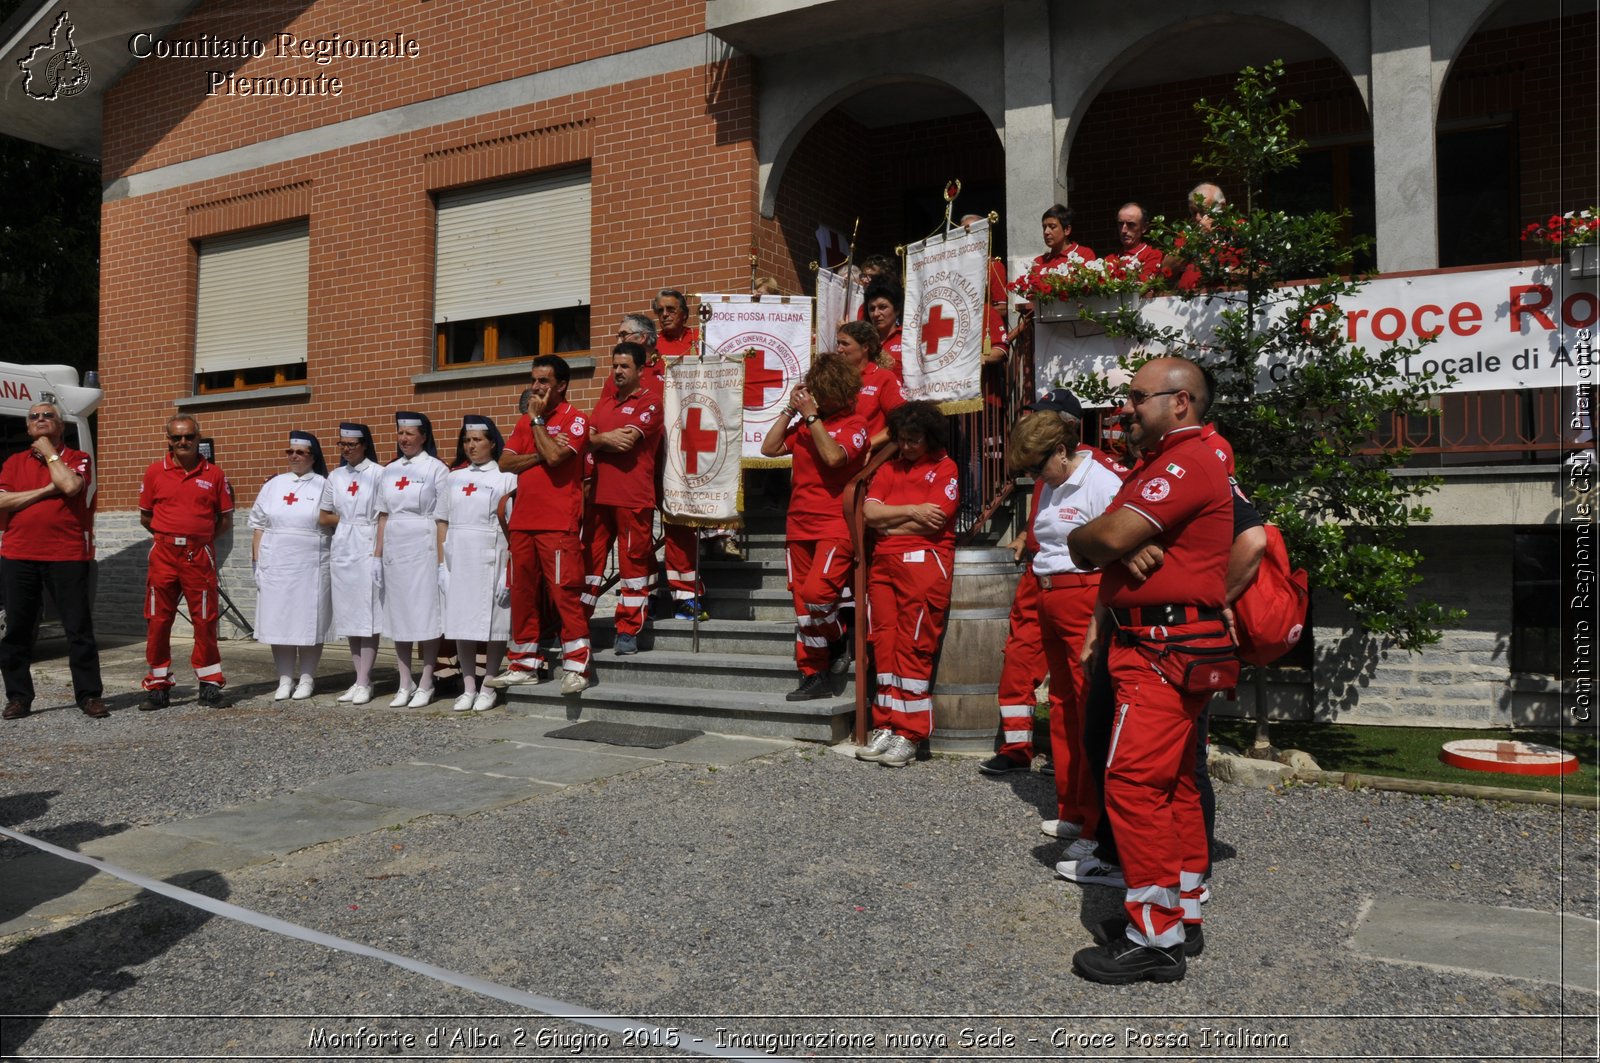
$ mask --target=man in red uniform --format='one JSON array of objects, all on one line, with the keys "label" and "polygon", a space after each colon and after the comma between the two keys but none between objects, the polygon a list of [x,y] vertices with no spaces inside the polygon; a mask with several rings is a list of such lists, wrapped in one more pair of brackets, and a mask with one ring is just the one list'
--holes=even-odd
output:
[{"label": "man in red uniform", "polygon": [[1139,269],[1143,277],[1148,279],[1160,270],[1163,257],[1159,251],[1146,242],[1148,223],[1147,213],[1139,203],[1130,201],[1118,209],[1117,220],[1120,254],[1127,266]]},{"label": "man in red uniform", "polygon": [[541,622],[540,598],[548,593],[560,622],[563,665],[562,694],[576,694],[587,687],[590,652],[587,616],[582,600],[585,560],[579,537],[583,511],[581,458],[588,441],[588,419],[565,399],[571,372],[564,358],[545,354],[533,359],[528,413],[520,418],[499,460],[500,470],[518,474],[518,489],[509,524],[512,565],[512,633],[506,670],[487,682],[496,687],[539,682]]},{"label": "man in red uniform", "polygon": [[30,447],[9,457],[0,469],[0,581],[8,624],[0,646],[0,672],[4,679],[6,702],[2,717],[8,721],[29,715],[35,692],[30,670],[39,611],[46,588],[57,608],[68,642],[68,652],[76,702],[85,714],[97,719],[107,717],[93,626],[89,592],[93,550],[92,469],[88,454],[65,446],[63,412],[51,402],[39,402],[28,409],[26,424]]},{"label": "man in red uniform", "polygon": [[662,424],[659,396],[640,385],[640,373],[647,356],[646,348],[636,342],[622,342],[613,347],[612,375],[614,395],[602,398],[590,417],[589,456],[593,464],[593,495],[584,520],[584,541],[587,552],[587,588],[582,598],[587,616],[593,614],[612,541],[617,541],[619,592],[615,618],[614,652],[620,657],[638,652],[638,636],[643,627],[654,570],[652,515],[657,502],[656,463]]},{"label": "man in red uniform", "polygon": [[205,706],[221,704],[224,682],[217,639],[220,595],[212,542],[232,528],[234,494],[224,472],[199,453],[200,430],[194,417],[177,414],[166,423],[169,455],[147,467],[139,494],[140,523],[155,537],[149,557],[146,601],[148,674],[142,682],[147,694],[139,709],[153,712],[169,705],[172,685],[170,636],[180,590],[188,604],[194,639],[191,662],[200,683],[198,701]]},{"label": "man in red uniform", "polygon": [[[1194,953],[1200,948],[1200,895],[1208,858],[1202,812],[1194,776],[1196,722],[1214,690],[1237,681],[1237,663],[1226,656],[1230,642],[1222,619],[1229,554],[1233,538],[1232,495],[1226,471],[1201,436],[1201,417],[1209,402],[1204,374],[1193,362],[1158,357],[1136,372],[1124,406],[1132,442],[1143,457],[1105,514],[1073,532],[1067,541],[1075,559],[1104,568],[1100,599],[1115,621],[1109,660],[1117,717],[1105,774],[1106,808],[1116,833],[1127,888],[1125,905],[1130,922],[1126,935],[1076,953],[1073,967],[1082,976],[1096,982],[1177,981],[1185,975],[1185,939]],[[1140,551],[1150,543],[1162,549],[1163,562],[1151,572],[1140,563]]]}]

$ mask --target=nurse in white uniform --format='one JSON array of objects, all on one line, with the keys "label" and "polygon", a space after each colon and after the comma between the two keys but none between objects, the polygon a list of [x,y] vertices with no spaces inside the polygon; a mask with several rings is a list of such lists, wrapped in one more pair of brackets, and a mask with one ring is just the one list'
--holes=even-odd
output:
[{"label": "nurse in white uniform", "polygon": [[328,472],[316,436],[298,430],[290,432],[287,449],[288,471],[270,478],[260,491],[250,513],[252,571],[258,592],[255,626],[255,639],[271,646],[278,678],[275,700],[309,699],[331,619],[331,599],[328,532],[319,524],[319,505]]},{"label": "nurse in white uniform", "polygon": [[[424,707],[433,701],[433,671],[443,627],[437,573],[442,560],[437,542],[436,507],[449,471],[437,457],[431,424],[426,416],[409,410],[396,413],[397,457],[384,468],[379,479],[374,574],[380,583],[383,603],[382,629],[394,642],[400,683],[390,707]],[[412,679],[411,656],[414,643],[420,643],[420,678]]]},{"label": "nurse in white uniform", "polygon": [[475,662],[481,649],[486,661],[485,676],[497,674],[510,632],[508,547],[503,523],[510,517],[506,506],[517,487],[518,476],[500,471],[497,463],[504,446],[502,435],[490,418],[471,414],[464,420],[461,441],[464,463],[450,473],[437,510],[438,532],[444,558],[438,578],[444,599],[444,636],[455,641],[465,690],[452,706],[454,711],[483,711],[495,705],[496,690],[478,687]]},{"label": "nurse in white uniform", "polygon": [[381,599],[371,566],[375,545],[378,484],[382,471],[368,425],[345,421],[340,425],[338,445],[342,462],[328,477],[320,503],[320,524],[332,530],[330,564],[333,599],[332,636],[346,638],[356,681],[338,700],[359,705],[368,703],[372,696],[372,674],[381,630]]}]

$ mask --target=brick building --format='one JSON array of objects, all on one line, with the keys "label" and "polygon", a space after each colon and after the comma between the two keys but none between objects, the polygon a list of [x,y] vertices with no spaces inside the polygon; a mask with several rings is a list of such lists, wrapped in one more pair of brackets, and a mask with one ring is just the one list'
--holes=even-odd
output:
[{"label": "brick building", "polygon": [[[1000,211],[999,247],[1014,266],[1038,251],[1037,215],[1050,202],[1070,202],[1090,246],[1112,246],[1115,209],[1129,197],[1173,214],[1196,179],[1194,98],[1222,93],[1240,65],[1287,59],[1286,93],[1302,100],[1307,165],[1275,191],[1288,206],[1348,207],[1386,272],[1520,260],[1525,221],[1596,201],[1596,5],[1545,0],[1187,0],[1155,6],[1049,0],[889,0],[867,13],[840,0],[680,0],[452,3],[327,0],[269,7],[212,0],[115,5],[33,0],[0,29],[5,74],[0,131],[100,159],[104,181],[100,369],[102,614],[136,618],[144,538],[133,511],[138,479],[173,408],[197,415],[246,505],[272,470],[289,425],[331,436],[340,418],[367,419],[383,438],[393,409],[419,408],[447,427],[470,409],[510,422],[531,354],[559,349],[575,366],[578,405],[593,403],[595,354],[605,351],[620,313],[643,308],[657,287],[742,291],[753,269],[807,293],[819,223],[847,232],[859,216],[861,251],[886,251],[933,228],[945,178],[963,179],[962,210]],[[1363,714],[1500,720],[1549,707],[1559,683],[1511,668],[1516,543],[1553,523],[1557,452],[1501,439],[1496,450],[1460,450],[1441,513],[1461,524],[1432,529],[1435,591],[1459,598],[1458,573],[1493,571],[1495,590],[1433,659],[1367,662]],[[229,586],[248,592],[243,560],[235,549]],[[1341,631],[1324,616],[1318,646],[1338,647]],[[1315,711],[1335,715],[1351,706],[1317,701]],[[1418,674],[1453,673],[1428,690]],[[510,260],[486,264],[486,245]]]}]

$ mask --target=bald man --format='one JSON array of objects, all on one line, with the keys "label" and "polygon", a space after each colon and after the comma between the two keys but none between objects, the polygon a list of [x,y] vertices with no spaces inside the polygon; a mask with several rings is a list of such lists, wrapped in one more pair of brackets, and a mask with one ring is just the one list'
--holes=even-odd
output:
[{"label": "bald man", "polygon": [[[1206,380],[1198,365],[1180,358],[1158,358],[1146,363],[1135,374],[1122,405],[1131,441],[1144,457],[1103,515],[1071,533],[1067,544],[1080,567],[1103,567],[1095,636],[1112,638],[1108,653],[1116,716],[1105,776],[1105,798],[1121,857],[1129,924],[1124,935],[1075,954],[1074,969],[1086,979],[1109,984],[1182,979],[1187,958],[1202,948],[1200,896],[1208,858],[1202,811],[1194,775],[1196,723],[1214,691],[1237,683],[1238,666],[1223,619],[1229,556],[1233,538],[1233,505],[1227,471],[1203,436],[1202,417],[1210,401]],[[1160,563],[1151,564],[1152,546],[1160,548]]]}]

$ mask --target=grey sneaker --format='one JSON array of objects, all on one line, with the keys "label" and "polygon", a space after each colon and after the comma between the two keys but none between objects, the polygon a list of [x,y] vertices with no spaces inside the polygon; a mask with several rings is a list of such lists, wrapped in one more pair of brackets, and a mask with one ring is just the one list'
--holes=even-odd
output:
[{"label": "grey sneaker", "polygon": [[917,745],[907,738],[899,735],[893,735],[888,742],[883,752],[878,756],[877,761],[880,765],[895,767],[903,767],[916,759],[917,751]]},{"label": "grey sneaker", "polygon": [[1064,856],[1065,861],[1080,861],[1088,857],[1093,856],[1098,844],[1092,839],[1079,838],[1071,842],[1065,851]]},{"label": "grey sneaker", "polygon": [[1105,863],[1092,855],[1078,860],[1065,860],[1056,864],[1056,873],[1065,879],[1085,885],[1099,885],[1122,889],[1127,888],[1121,867]]},{"label": "grey sneaker", "polygon": [[887,748],[894,735],[892,731],[885,729],[874,729],[868,736],[866,744],[859,748],[855,754],[858,759],[865,761],[876,761],[880,758]]},{"label": "grey sneaker", "polygon": [[576,671],[565,671],[560,685],[562,695],[572,695],[580,693],[590,685],[590,681],[585,673]]},{"label": "grey sneaker", "polygon": [[530,685],[540,683],[544,678],[537,670],[508,667],[501,674],[485,679],[485,685],[492,688],[501,689],[517,685]]},{"label": "grey sneaker", "polygon": [[1040,829],[1043,834],[1065,840],[1077,838],[1081,831],[1081,824],[1066,820],[1058,819],[1048,819],[1041,822]]}]

